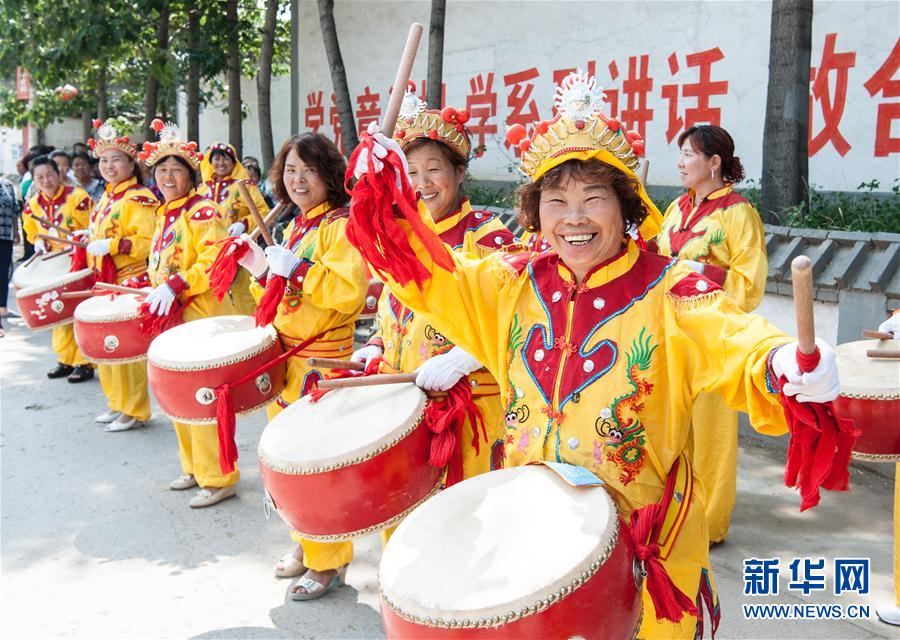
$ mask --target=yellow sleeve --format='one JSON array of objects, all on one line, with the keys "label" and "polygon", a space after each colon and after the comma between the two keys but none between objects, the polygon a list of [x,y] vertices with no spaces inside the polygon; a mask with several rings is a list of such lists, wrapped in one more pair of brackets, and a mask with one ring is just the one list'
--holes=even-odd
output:
[{"label": "yellow sleeve", "polygon": [[228,237],[227,232],[218,217],[200,221],[190,219],[190,214],[185,214],[187,218],[185,228],[189,235],[186,240],[190,245],[190,253],[196,256],[192,265],[178,274],[187,284],[186,296],[196,296],[210,289],[208,270],[216,258],[221,247],[218,242]]},{"label": "yellow sleeve", "polygon": [[367,344],[377,344],[384,349],[383,345],[384,337],[384,327],[390,314],[389,307],[389,289],[385,286],[382,290],[381,296],[379,297],[376,314],[374,320],[374,332],[367,342]]},{"label": "yellow sleeve", "polygon": [[[773,349],[791,341],[790,337],[777,329],[760,316],[744,313],[728,295],[717,289],[715,293],[689,298],[678,298],[669,292],[667,310],[667,357],[678,362],[679,370],[685,371],[693,397],[702,392],[716,393],[733,409],[748,413],[752,427],[763,434],[780,435],[787,431],[779,395],[774,389],[769,370],[769,357]],[[704,366],[705,362],[717,362],[717,367]]]},{"label": "yellow sleeve", "polygon": [[93,208],[94,203],[86,191],[76,188],[69,197],[68,202],[69,214],[64,219],[64,225],[72,231],[90,228],[90,214]]},{"label": "yellow sleeve", "polygon": [[28,242],[33,244],[36,240],[36,235],[44,232],[41,227],[34,218],[32,212],[32,201],[29,201],[25,206],[22,213],[22,225]]},{"label": "yellow sleeve", "polygon": [[347,218],[337,218],[321,226],[312,258],[314,262],[307,271],[302,284],[304,297],[308,298],[311,304],[323,309],[333,309],[341,313],[350,314],[357,312],[362,306],[368,285],[361,255],[346,237]]},{"label": "yellow sleeve", "polygon": [[123,234],[112,239],[109,252],[114,256],[119,254],[119,242],[126,238],[131,244],[128,255],[137,260],[145,259],[149,256],[156,219],[155,206],[143,205],[130,199],[121,205],[119,212],[120,216],[119,227]]},{"label": "yellow sleeve", "polygon": [[726,240],[730,256],[730,261],[723,288],[742,310],[749,312],[758,306],[764,294],[768,268],[765,246],[765,229],[758,213],[749,203],[743,203],[729,209],[726,233]]}]

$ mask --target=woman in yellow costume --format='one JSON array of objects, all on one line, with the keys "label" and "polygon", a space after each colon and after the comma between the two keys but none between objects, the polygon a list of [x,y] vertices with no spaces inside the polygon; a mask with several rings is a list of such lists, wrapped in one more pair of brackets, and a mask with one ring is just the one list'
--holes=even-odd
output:
[{"label": "woman in yellow costume", "polygon": [[[22,214],[23,227],[27,240],[34,245],[36,253],[65,250],[71,247],[63,243],[35,238],[38,234],[57,235],[57,231],[50,226],[40,223],[36,217],[74,232],[86,228],[93,203],[87,193],[79,187],[63,184],[63,177],[55,162],[47,156],[41,156],[33,160],[32,173],[38,191],[27,203]],[[46,374],[50,379],[65,377],[72,383],[82,382],[93,378],[93,369],[79,349],[74,338],[73,323],[52,329],[52,347],[57,355],[58,365]]]},{"label": "woman in yellow costume", "polygon": [[[216,203],[219,207],[230,236],[238,236],[254,227],[248,204],[244,202],[237,182],[243,181],[259,213],[264,216],[268,213],[269,208],[257,185],[252,182],[246,169],[237,158],[236,151],[232,145],[224,143],[214,143],[206,151],[200,166],[202,183],[198,189],[198,194]],[[255,308],[255,302],[250,292],[250,279],[248,273],[240,271],[229,292],[233,302],[239,313],[253,315]]]},{"label": "woman in yellow costume", "polygon": [[[310,391],[314,384],[323,378],[322,372],[306,364],[309,357],[347,359],[352,354],[355,322],[363,307],[367,284],[361,255],[347,240],[345,231],[348,215],[346,205],[349,199],[343,185],[346,163],[336,145],[320,134],[304,133],[286,141],[277,155],[270,173],[274,193],[281,202],[293,202],[300,212],[285,230],[283,244],[262,249],[245,234],[242,239],[250,249],[238,262],[257,279],[251,289],[257,301],[261,300],[267,279],[274,275],[284,277],[286,284],[273,323],[285,348],[290,348],[316,336],[320,338],[288,360],[286,389],[268,408],[269,419]],[[303,539],[293,531],[291,539],[300,544],[276,565],[275,574],[281,577],[305,576],[291,590],[291,597],[298,600],[311,599],[342,583],[346,567],[353,557],[352,543],[323,543]]]},{"label": "woman in yellow costume", "polygon": [[[408,212],[407,190],[392,190],[394,176],[379,177],[383,165],[402,169],[400,146],[380,133],[364,136],[352,162],[360,184],[354,188],[350,230],[370,264],[381,271],[393,295],[415,312],[426,314],[445,330],[447,337],[486,366],[499,382],[503,401],[523,415],[506,429],[506,466],[544,459],[584,466],[602,479],[626,521],[635,514],[634,531],[650,527],[651,537],[637,540],[638,559],[655,567],[645,582],[641,638],[694,638],[705,607],[716,626],[719,609],[710,572],[702,487],[694,483],[687,454],[692,400],[698,392],[719,392],[733,408],[747,411],[756,430],[776,435],[786,431],[785,416],[772,380],[788,379],[782,391],[803,400],[826,401],[838,395],[834,352],[820,343],[821,361],[811,373],[800,375],[795,342],[760,318],[744,314],[716,283],[678,262],[638,249],[629,232],[655,236],[661,218],[635,175],[642,140],[602,114],[603,96],[592,79],[574,73],[564,80],[556,101],[557,117],[535,125],[532,137],[523,139],[524,128],[509,140],[522,150],[521,170],[533,181],[521,189],[523,227],[540,232],[553,249],[542,253],[507,255],[498,252],[478,260],[453,254],[440,245],[425,212]],[[397,208],[378,213],[376,222],[357,206],[356,192],[391,187]],[[672,501],[657,508],[668,483]],[[675,588],[660,578],[667,572]],[[401,262],[410,252],[415,263]]]},{"label": "woman in yellow costume", "polygon": [[[380,299],[376,319],[377,331],[364,347],[355,352],[352,359],[367,364],[374,358],[382,358],[379,372],[388,373],[418,371],[417,385],[429,391],[446,391],[467,374],[475,402],[484,421],[485,432],[481,434],[475,425],[464,423],[461,442],[463,477],[470,477],[502,466],[505,415],[496,381],[477,361],[444,337],[439,326],[434,326],[429,319],[406,308],[385,288]],[[514,236],[495,215],[487,211],[473,210],[462,190],[471,150],[470,138],[464,125],[469,116],[466,111],[448,107],[441,110],[426,110],[424,103],[410,92],[406,94],[394,136],[407,156],[412,187],[421,197],[442,241],[455,251],[479,257],[506,247],[518,247]]]},{"label": "woman in yellow costume", "polygon": [[[140,156],[152,170],[155,181],[165,201],[157,210],[156,225],[151,244],[148,275],[153,289],[146,299],[150,313],[159,316],[181,313],[185,322],[213,316],[235,314],[236,310],[228,297],[218,302],[210,288],[208,272],[218,253],[218,242],[227,238],[227,232],[217,205],[196,193],[197,175],[202,154],[198,153],[196,143],[182,141],[176,125],[155,119],[152,127],[161,135],[158,143],[145,142]],[[216,425],[192,425],[173,421],[178,441],[183,474],[169,485],[172,490],[185,490],[199,485],[200,489],[190,503],[192,509],[211,506],[236,495],[235,486],[240,476],[237,468],[227,474],[222,473],[219,462],[219,445]]]},{"label": "woman in yellow costume", "polygon": [[[121,284],[129,281],[139,285],[146,282],[147,263],[158,201],[151,191],[142,185],[141,174],[137,161],[135,146],[125,137],[120,137],[111,124],[95,120],[96,136],[88,141],[98,162],[101,175],[107,184],[91,215],[89,228],[77,233],[88,241],[88,263],[100,280]],[[151,408],[147,384],[146,361],[133,363],[98,365],[99,379],[108,403],[108,411],[95,419],[105,425],[108,432],[126,431],[150,418]]]},{"label": "woman in yellow costume", "polygon": [[[681,181],[689,191],[668,206],[657,241],[659,254],[678,258],[722,287],[740,309],[749,313],[758,306],[764,293],[768,267],[765,246],[765,231],[759,214],[751,204],[734,190],[733,185],[743,179],[743,167],[734,153],[734,141],[725,129],[711,124],[690,127],[679,136],[680,157],[677,165]],[[738,415],[716,394],[700,394],[695,401],[692,410],[694,471],[705,486],[707,518],[711,543],[722,542],[728,534],[731,512],[735,502],[738,443]]]}]

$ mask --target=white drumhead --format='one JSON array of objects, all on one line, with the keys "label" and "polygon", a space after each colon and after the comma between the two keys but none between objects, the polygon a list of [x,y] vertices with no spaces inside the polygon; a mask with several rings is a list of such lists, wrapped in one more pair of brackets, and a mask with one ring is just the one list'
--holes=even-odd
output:
[{"label": "white drumhead", "polygon": [[900,351],[900,341],[861,340],[842,344],[836,347],[838,369],[842,394],[850,396],[900,396],[900,359],[867,358],[866,351],[872,349]]},{"label": "white drumhead", "polygon": [[380,587],[386,599],[402,612],[417,617],[460,621],[503,616],[548,598],[585,571],[602,556],[617,534],[617,509],[603,487],[573,488],[545,465],[530,465],[499,470],[470,478],[441,492],[413,511],[400,525],[385,547],[379,571]]},{"label": "white drumhead", "polygon": [[74,316],[77,321],[88,322],[112,322],[132,319],[139,316],[139,307],[145,298],[134,294],[121,294],[117,295],[102,295],[86,299],[77,306],[74,312]]},{"label": "white drumhead", "polygon": [[256,327],[252,316],[229,315],[206,318],[182,324],[163,332],[150,343],[147,356],[150,363],[163,368],[177,370],[199,370],[246,359],[272,345],[277,338],[275,330],[272,326]]},{"label": "white drumhead", "polygon": [[23,264],[14,271],[12,279],[13,284],[17,290],[17,297],[32,295],[42,289],[63,284],[80,279],[89,273],[87,269],[70,273],[71,259],[61,257],[45,260],[38,256],[28,265]]},{"label": "white drumhead", "polygon": [[279,413],[264,429],[259,445],[260,459],[270,467],[286,473],[316,473],[370,457],[380,451],[387,444],[399,439],[418,423],[423,413],[426,401],[425,395],[414,383],[402,383],[332,390],[312,405],[308,396],[300,399]]}]

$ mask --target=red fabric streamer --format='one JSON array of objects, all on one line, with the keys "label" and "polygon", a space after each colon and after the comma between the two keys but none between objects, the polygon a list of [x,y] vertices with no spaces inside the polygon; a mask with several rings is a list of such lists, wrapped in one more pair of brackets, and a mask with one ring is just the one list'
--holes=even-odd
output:
[{"label": "red fabric streamer", "polygon": [[665,516],[668,504],[671,499],[677,467],[673,467],[669,474],[662,501],[644,506],[631,512],[630,528],[634,542],[636,556],[641,562],[646,573],[647,589],[655,608],[657,620],[665,620],[675,623],[680,622],[685,612],[694,616],[699,616],[696,605],[675,585],[660,559],[659,535]]},{"label": "red fabric streamer", "polygon": [[99,271],[95,266],[94,272],[96,281],[110,284],[114,284],[118,281],[117,274],[117,269],[114,261],[112,257],[108,255],[104,255],[100,260],[100,267]]},{"label": "red fabric streamer", "polygon": [[209,276],[210,287],[217,300],[221,301],[225,296],[232,285],[239,269],[238,261],[250,251],[249,246],[238,237],[231,237],[221,241],[222,246],[215,260],[207,272]]},{"label": "red fabric streamer", "polygon": [[[860,433],[852,420],[836,416],[831,402],[817,403],[801,403],[795,397],[781,393],[780,398],[790,434],[784,480],[787,487],[797,487],[801,496],[801,512],[818,504],[820,500],[820,489],[839,491],[849,491],[849,466],[852,449]],[[812,354],[804,354],[797,350],[796,355],[798,365],[803,372],[812,371],[818,365],[820,354],[818,348]],[[783,375],[779,380],[780,388],[789,381]]]},{"label": "red fabric streamer", "polygon": [[272,323],[276,317],[278,308],[284,295],[287,281],[286,277],[270,273],[267,280],[264,292],[259,301],[254,315],[256,322],[256,326],[265,326]]},{"label": "red fabric streamer", "polygon": [[143,334],[155,337],[167,330],[182,323],[183,319],[183,313],[193,298],[193,296],[182,303],[175,301],[168,314],[160,316],[149,312],[149,304],[145,301],[140,304],[139,311],[141,316],[141,320],[139,329]]},{"label": "red fabric streamer", "polygon": [[71,261],[70,272],[76,272],[87,268],[87,254],[86,249],[87,248],[75,245],[71,255]]},{"label": "red fabric streamer", "polygon": [[463,479],[462,450],[460,445],[463,426],[468,417],[473,429],[473,446],[477,453],[479,449],[479,425],[487,444],[487,435],[482,415],[474,402],[468,377],[464,376],[449,390],[443,399],[433,399],[428,402],[425,411],[424,420],[427,427],[433,434],[428,464],[437,468],[447,467],[445,486],[449,487]]},{"label": "red fabric streamer", "polygon": [[324,331],[301,342],[272,360],[264,363],[252,371],[245,374],[236,380],[219,386],[215,388],[217,421],[217,430],[219,446],[219,456],[220,468],[223,474],[231,473],[235,467],[235,463],[238,459],[238,452],[235,440],[236,424],[235,410],[231,393],[232,388],[244,383],[273,368],[320,339],[328,331]]},{"label": "red fabric streamer", "polygon": [[382,172],[376,173],[370,165],[354,187],[350,188],[358,158],[363,149],[368,149],[371,158],[374,141],[371,135],[364,135],[351,156],[345,178],[345,186],[351,195],[350,218],[347,228],[347,237],[368,262],[371,268],[383,276],[388,273],[403,287],[411,281],[420,286],[430,278],[430,272],[417,257],[398,221],[399,215],[408,222],[436,264],[448,271],[454,271],[454,264],[448,251],[436,234],[425,225],[416,206],[416,197],[405,175],[401,158],[389,149]]}]

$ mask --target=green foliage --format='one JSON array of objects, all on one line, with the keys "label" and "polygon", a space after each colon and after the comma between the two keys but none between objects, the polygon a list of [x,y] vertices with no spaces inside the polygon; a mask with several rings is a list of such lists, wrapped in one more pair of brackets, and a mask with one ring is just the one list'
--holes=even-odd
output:
[{"label": "green foliage", "polygon": [[464,184],[464,189],[470,201],[474,204],[480,206],[489,206],[513,209],[518,206],[517,183],[505,183],[501,186],[488,185],[469,176]]}]

